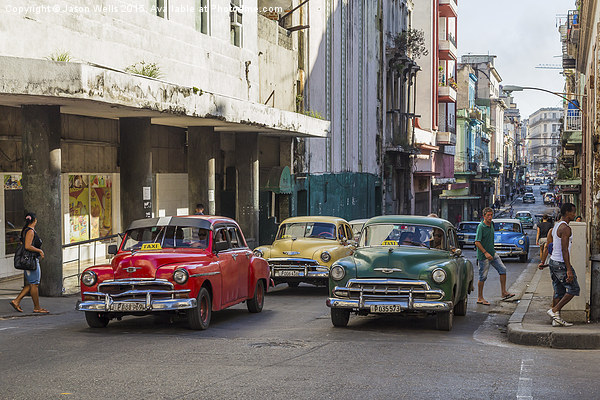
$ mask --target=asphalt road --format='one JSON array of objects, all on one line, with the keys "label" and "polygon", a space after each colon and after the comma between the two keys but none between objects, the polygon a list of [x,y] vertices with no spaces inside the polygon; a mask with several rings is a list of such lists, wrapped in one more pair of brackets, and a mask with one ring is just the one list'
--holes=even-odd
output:
[{"label": "asphalt road", "polygon": [[[435,331],[435,320],[370,316],[352,316],[348,328],[333,328],[325,305],[326,289],[305,285],[292,289],[280,284],[266,296],[264,312],[250,315],[243,304],[215,314],[207,331],[189,331],[183,321],[157,325],[152,317],[128,317],[120,321],[112,321],[106,329],[88,329],[82,312],[70,311],[54,315],[0,320],[0,399],[111,399],[115,398],[174,399],[252,399],[256,398],[349,399],[361,398],[438,399],[545,399],[556,398],[597,399],[600,386],[600,351],[572,351],[513,345],[505,339],[505,325],[515,303],[501,302],[498,275],[491,271],[484,291],[492,306],[475,305],[476,295],[469,297],[469,311],[466,317],[456,317],[452,332]],[[526,283],[527,265],[507,258],[508,284],[516,288]],[[75,296],[59,300],[76,304]],[[474,251],[468,250],[463,254],[474,260]],[[517,200],[515,210],[523,208]]]}]

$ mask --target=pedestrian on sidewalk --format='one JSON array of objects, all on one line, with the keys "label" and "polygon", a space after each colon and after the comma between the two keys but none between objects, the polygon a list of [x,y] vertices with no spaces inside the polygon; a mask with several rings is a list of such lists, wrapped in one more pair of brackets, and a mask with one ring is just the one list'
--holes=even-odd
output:
[{"label": "pedestrian on sidewalk", "polygon": [[[546,312],[552,319],[552,326],[572,326],[573,324],[563,320],[560,315],[561,310],[574,296],[578,296],[580,292],[580,288],[578,284],[576,275],[570,261],[570,252],[572,244],[572,231],[568,223],[574,220],[576,213],[576,208],[574,204],[570,203],[564,203],[560,210],[561,214],[561,218],[548,234],[547,237],[548,248],[552,243],[552,252],[550,256],[549,264],[554,292],[552,304],[552,308]],[[540,268],[544,267],[543,261],[547,256],[548,250],[546,249],[542,255]]]},{"label": "pedestrian on sidewalk", "polygon": [[477,251],[477,255],[479,271],[478,294],[477,304],[490,305],[483,295],[484,284],[487,278],[490,265],[496,269],[500,278],[502,300],[508,300],[516,295],[512,293],[509,293],[506,289],[506,268],[499,256],[495,251],[494,246],[494,228],[492,220],[493,216],[493,210],[487,206],[482,212],[483,216],[483,221],[478,225],[476,233],[475,244]]},{"label": "pedestrian on sidewalk", "polygon": [[547,241],[548,232],[553,228],[553,223],[549,221],[549,217],[548,214],[544,214],[542,218],[542,222],[538,223],[537,228],[536,244],[540,245],[540,259],[543,263],[544,259],[542,257]]},{"label": "pedestrian on sidewalk", "polygon": [[38,286],[41,278],[41,272],[39,258],[44,258],[44,253],[41,249],[42,241],[39,237],[35,229],[38,221],[36,215],[30,212],[26,214],[25,221],[25,225],[21,233],[21,241],[24,245],[25,250],[38,254],[35,258],[36,266],[36,270],[24,270],[25,278],[27,283],[16,298],[9,303],[17,312],[24,312],[20,306],[21,301],[27,294],[31,295],[34,305],[33,313],[48,313],[48,310],[40,307]]}]

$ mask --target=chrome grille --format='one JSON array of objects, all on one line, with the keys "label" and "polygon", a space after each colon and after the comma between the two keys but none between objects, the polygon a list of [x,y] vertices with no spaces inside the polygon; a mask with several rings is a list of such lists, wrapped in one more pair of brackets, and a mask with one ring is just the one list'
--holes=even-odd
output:
[{"label": "chrome grille", "polygon": [[435,300],[443,297],[443,292],[432,290],[426,281],[412,280],[369,279],[351,279],[345,288],[336,288],[336,292],[347,292],[347,297],[353,299],[376,300],[398,300],[410,297],[415,300]]},{"label": "chrome grille", "polygon": [[498,244],[494,246],[494,247],[496,251],[516,251],[514,250],[520,251],[521,249],[521,248],[515,245],[502,244]]},{"label": "chrome grille", "polygon": [[118,297],[120,301],[130,299],[144,299],[148,293],[151,293],[153,298],[157,299],[166,298],[172,298],[173,294],[173,285],[171,282],[159,280],[136,280],[129,279],[125,280],[118,280],[100,283],[97,289],[99,293],[107,294],[113,297]]},{"label": "chrome grille", "polygon": [[317,261],[310,259],[269,259],[268,262],[270,267],[275,268],[280,268],[293,269],[295,268],[303,270],[306,267],[315,267],[320,265]]}]

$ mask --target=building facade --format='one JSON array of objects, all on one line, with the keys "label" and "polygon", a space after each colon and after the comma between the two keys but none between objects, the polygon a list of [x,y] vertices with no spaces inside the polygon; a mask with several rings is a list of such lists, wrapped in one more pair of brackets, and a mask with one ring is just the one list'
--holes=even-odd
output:
[{"label": "building facade", "polygon": [[559,154],[559,142],[561,127],[560,120],[563,116],[563,108],[541,108],[529,116],[528,121],[528,128],[526,141],[529,160],[529,170],[530,174],[539,175],[547,175],[556,170],[557,166],[557,158]]},{"label": "building facade", "polygon": [[[14,273],[11,256],[23,222],[23,210],[37,212],[46,255],[40,290],[45,294],[60,294],[62,287],[62,263],[72,258],[62,246],[121,232],[132,220],[145,217],[189,214],[197,203],[205,203],[207,213],[234,217],[240,222],[250,247],[259,243],[261,213],[286,216],[291,189],[278,184],[294,168],[293,157],[299,137],[327,137],[329,122],[296,112],[300,50],[298,34],[257,13],[257,0],[244,1],[245,8],[231,8],[229,0],[213,0],[211,9],[195,7],[196,1],[156,2],[131,0],[95,7],[84,0],[69,3],[82,12],[52,12],[53,3],[44,1],[33,7],[7,7],[0,10],[0,29],[5,40],[0,44],[0,133],[3,155],[0,166],[5,185],[0,197],[0,235],[6,239],[0,243],[0,278]],[[23,46],[23,36],[36,46]],[[260,210],[263,197],[269,208]]]}]

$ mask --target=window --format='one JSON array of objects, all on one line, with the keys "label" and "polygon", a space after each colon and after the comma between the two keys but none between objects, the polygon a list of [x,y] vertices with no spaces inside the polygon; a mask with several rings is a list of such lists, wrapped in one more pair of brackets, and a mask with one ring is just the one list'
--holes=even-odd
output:
[{"label": "window", "polygon": [[229,242],[229,240],[227,232],[227,228],[220,228],[216,230],[213,242],[213,246],[214,246],[219,243],[228,242]]},{"label": "window", "polygon": [[242,0],[231,0],[230,4],[231,8],[230,15],[230,29],[231,43],[238,47],[242,47],[242,10],[241,6]]},{"label": "window", "polygon": [[547,124],[544,124],[543,127],[543,132],[547,132]]},{"label": "window", "polygon": [[240,239],[236,228],[234,227],[229,227],[228,230],[230,238],[231,244],[231,248],[234,248],[243,247],[241,243],[241,239]]},{"label": "window", "polygon": [[204,34],[210,34],[210,30],[209,26],[210,20],[210,4],[209,0],[196,0],[196,30]]},{"label": "window", "polygon": [[169,18],[168,11],[168,4],[169,0],[156,0],[156,5],[155,7],[156,11],[156,15],[159,17],[167,19]]},{"label": "window", "polygon": [[69,232],[64,235],[68,235],[68,239],[70,243],[112,235],[112,179],[110,175],[81,175],[69,175]]}]

